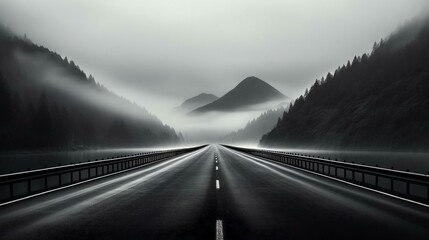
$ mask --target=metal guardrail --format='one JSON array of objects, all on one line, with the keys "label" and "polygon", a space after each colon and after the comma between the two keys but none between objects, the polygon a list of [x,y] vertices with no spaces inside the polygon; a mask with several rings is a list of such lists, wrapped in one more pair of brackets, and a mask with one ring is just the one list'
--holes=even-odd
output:
[{"label": "metal guardrail", "polygon": [[429,204],[429,176],[422,174],[401,171],[383,168],[343,162],[289,153],[277,151],[244,148],[226,145],[222,145],[238,151],[272,160],[281,163],[304,169],[313,172],[325,175],[363,186],[394,195],[423,203]]},{"label": "metal guardrail", "polygon": [[120,171],[133,168],[169,158],[198,150],[206,146],[206,145],[195,147],[160,151],[135,154],[131,156],[122,157],[68,165],[14,173],[0,175],[0,203],[6,202],[46,191],[76,183]]}]

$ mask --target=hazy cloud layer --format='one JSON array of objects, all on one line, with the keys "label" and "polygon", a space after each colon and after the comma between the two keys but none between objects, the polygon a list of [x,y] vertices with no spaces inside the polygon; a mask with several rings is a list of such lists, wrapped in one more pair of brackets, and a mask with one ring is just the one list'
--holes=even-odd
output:
[{"label": "hazy cloud layer", "polygon": [[170,117],[170,109],[178,105],[185,99],[203,92],[208,92],[221,96],[246,77],[254,75],[268,82],[288,96],[295,98],[319,78],[354,56],[370,51],[374,41],[386,36],[400,24],[418,14],[427,7],[427,0],[317,0],[274,1],[247,0],[235,1],[227,0],[211,1],[189,0],[160,1],[66,0],[1,0],[0,5],[0,20],[19,34],[27,34],[29,38],[58,52],[79,64],[86,73],[94,75],[96,80],[123,96],[142,105],[168,123],[175,126],[175,122]]}]

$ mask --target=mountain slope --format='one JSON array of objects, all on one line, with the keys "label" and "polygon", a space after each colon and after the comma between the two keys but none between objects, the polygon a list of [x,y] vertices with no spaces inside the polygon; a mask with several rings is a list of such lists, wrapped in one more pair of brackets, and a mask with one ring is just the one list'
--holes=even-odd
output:
[{"label": "mountain slope", "polygon": [[339,68],[334,74],[328,74],[325,79],[316,82],[307,94],[297,99],[289,112],[285,114],[280,123],[269,133],[262,137],[260,145],[270,147],[278,146],[285,147],[316,147],[358,149],[414,150],[426,151],[429,144],[429,77],[429,23],[428,18],[420,18],[415,20],[393,34],[385,41],[375,44],[373,51],[370,56],[365,54],[361,57],[355,57],[352,62]]},{"label": "mountain slope", "polygon": [[143,146],[176,143],[180,140],[173,129],[163,123],[144,109],[114,94],[96,82],[92,76],[88,76],[73,62],[46,48],[34,44],[26,38],[20,38],[5,30],[0,27],[0,84],[2,115],[0,129],[0,150],[28,150],[51,149],[65,149],[115,146]]},{"label": "mountain slope", "polygon": [[279,109],[269,110],[263,113],[258,117],[247,123],[245,127],[237,131],[231,133],[222,138],[222,141],[228,143],[249,143],[254,144],[258,143],[262,135],[268,132],[275,127],[279,119],[283,114],[285,110],[284,108],[277,108]]},{"label": "mountain slope", "polygon": [[233,89],[217,100],[211,103],[194,110],[190,114],[196,114],[208,112],[213,111],[232,111],[246,108],[252,105],[258,104],[262,104],[271,101],[277,101],[285,99],[287,97],[267,83],[258,78],[254,77],[248,77],[242,81]]},{"label": "mountain slope", "polygon": [[194,97],[187,99],[178,107],[174,109],[180,112],[185,113],[186,113],[196,109],[202,106],[206,105],[215,101],[220,98],[212,94],[202,93]]}]

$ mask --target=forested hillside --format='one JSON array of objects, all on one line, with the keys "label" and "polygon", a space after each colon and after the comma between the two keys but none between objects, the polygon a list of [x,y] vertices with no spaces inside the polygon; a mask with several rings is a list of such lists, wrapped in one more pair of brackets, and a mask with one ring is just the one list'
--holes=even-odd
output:
[{"label": "forested hillside", "polygon": [[261,136],[269,131],[278,124],[279,119],[283,114],[285,110],[284,108],[275,109],[269,110],[263,113],[258,117],[248,122],[244,128],[240,129],[229,134],[222,138],[222,141],[228,143],[246,143],[257,144],[259,141]]},{"label": "forested hillside", "polygon": [[316,81],[306,94],[297,98],[289,112],[285,114],[277,127],[262,137],[260,144],[264,146],[320,148],[375,149],[404,150],[420,150],[427,151],[429,144],[429,22],[427,18],[419,18],[405,25],[388,38],[375,44],[371,54],[365,54],[338,68],[333,74],[329,73],[326,77]]},{"label": "forested hillside", "polygon": [[166,125],[142,108],[116,95],[97,83],[93,77],[85,73],[73,62],[46,48],[35,44],[25,37],[21,38],[16,36],[6,29],[0,27],[0,107],[1,111],[0,128],[0,150],[29,150],[52,149],[64,149],[117,146],[144,146],[176,143],[180,141],[174,129]]}]

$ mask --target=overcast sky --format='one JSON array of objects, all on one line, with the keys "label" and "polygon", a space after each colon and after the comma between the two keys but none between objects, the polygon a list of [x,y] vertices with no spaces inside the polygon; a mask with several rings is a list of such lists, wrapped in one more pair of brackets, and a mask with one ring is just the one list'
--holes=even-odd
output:
[{"label": "overcast sky", "polygon": [[428,4],[428,0],[275,0],[216,0],[212,1],[194,0],[149,1],[113,0],[0,0],[0,21],[20,35],[26,33],[30,39],[75,61],[86,73],[94,75],[97,81],[123,96],[144,106],[150,111],[163,117],[167,114],[166,109],[171,109],[185,99],[203,92],[213,93],[220,96],[246,77],[254,75],[266,81],[291,98],[297,97],[318,78],[335,69],[353,57],[370,51],[375,41],[387,36],[402,23],[419,14]]}]

